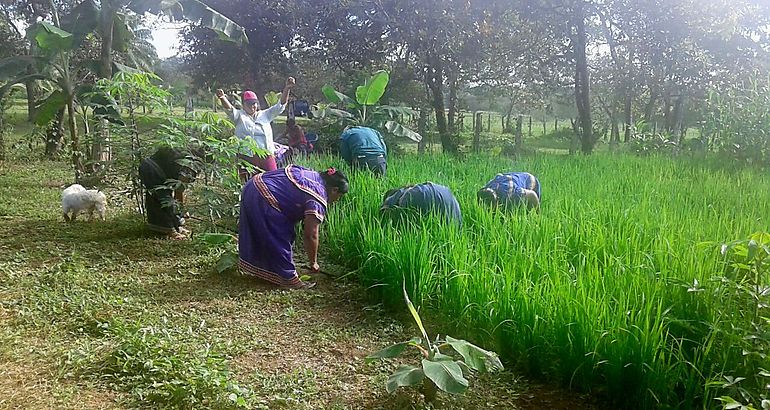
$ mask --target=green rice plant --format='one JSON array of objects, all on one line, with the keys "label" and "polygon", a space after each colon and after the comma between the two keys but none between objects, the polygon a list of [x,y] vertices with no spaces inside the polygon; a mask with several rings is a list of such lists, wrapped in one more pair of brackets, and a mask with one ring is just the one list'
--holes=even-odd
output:
[{"label": "green rice plant", "polygon": [[[463,393],[468,387],[468,382],[466,378],[472,371],[483,372],[491,372],[502,370],[503,366],[496,353],[487,351],[464,340],[446,335],[443,341],[438,334],[432,344],[421,319],[416,309],[410,300],[404,282],[403,289],[403,295],[408,308],[420,332],[421,336],[388,347],[366,357],[368,361],[379,359],[384,359],[398,357],[408,347],[415,347],[420,353],[422,358],[419,366],[411,365],[401,365],[388,379],[386,385],[387,393],[392,393],[399,387],[421,385],[426,402],[434,401],[438,388],[448,393],[457,394]],[[458,360],[447,354],[450,348],[462,357]]]},{"label": "green rice plant", "polygon": [[[433,318],[452,318],[440,326],[499,354],[510,365],[529,374],[555,380],[572,389],[594,392],[616,406],[642,408],[711,407],[725,391],[712,381],[724,380],[728,368],[749,371],[739,340],[752,325],[754,307],[723,284],[726,268],[723,255],[697,245],[705,240],[726,243],[764,229],[770,224],[770,177],[752,169],[728,169],[708,161],[608,154],[585,157],[538,155],[517,158],[470,156],[463,161],[444,156],[406,156],[390,158],[388,175],[380,180],[365,172],[349,171],[352,191],[330,211],[323,238],[330,260],[353,269],[353,276],[370,288],[372,296],[395,308],[402,303],[401,271],[413,302]],[[428,180],[451,187],[460,204],[464,221],[462,229],[443,226],[430,217],[400,226],[382,221],[378,212],[383,193],[389,188]],[[475,192],[498,172],[529,171],[542,181],[542,213],[492,211],[476,203]],[[757,368],[770,369],[768,359],[755,354]]]}]

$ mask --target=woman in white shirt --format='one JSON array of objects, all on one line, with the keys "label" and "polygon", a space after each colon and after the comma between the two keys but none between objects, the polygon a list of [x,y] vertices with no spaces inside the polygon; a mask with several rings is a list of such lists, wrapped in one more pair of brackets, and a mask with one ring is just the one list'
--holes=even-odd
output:
[{"label": "woman in white shirt", "polygon": [[[245,147],[238,156],[239,159],[250,163],[262,171],[271,171],[277,169],[275,158],[273,154],[275,150],[271,122],[284,111],[289,95],[290,89],[294,87],[296,80],[292,77],[288,77],[279,102],[264,110],[260,110],[259,102],[256,95],[253,91],[248,90],[243,92],[243,109],[234,108],[221,89],[216,90],[216,96],[220,100],[230,119],[235,125],[235,135],[241,139],[251,138],[257,147],[270,153],[265,157],[261,157]],[[248,171],[241,169],[241,176],[244,181],[249,175]]]}]

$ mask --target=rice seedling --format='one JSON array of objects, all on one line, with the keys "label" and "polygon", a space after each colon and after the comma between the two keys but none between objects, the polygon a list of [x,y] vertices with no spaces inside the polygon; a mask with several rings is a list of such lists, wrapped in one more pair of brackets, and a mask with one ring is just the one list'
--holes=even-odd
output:
[{"label": "rice seedling", "polygon": [[[461,161],[443,156],[392,158],[387,178],[377,179],[366,173],[351,172],[351,193],[333,209],[324,235],[331,259],[354,269],[358,279],[370,287],[374,296],[395,307],[401,306],[401,277],[415,304],[446,320],[442,325],[464,332],[467,339],[500,353],[505,361],[529,373],[557,380],[566,386],[599,394],[622,407],[711,407],[730,385],[724,377],[744,377],[737,400],[756,403],[765,398],[764,382],[748,373],[770,368],[766,356],[754,355],[751,367],[742,353],[741,329],[756,328],[767,307],[742,306],[724,286],[726,266],[718,250],[697,245],[705,241],[728,242],[768,229],[770,178],[752,169],[728,169],[695,160],[601,155],[574,157],[541,155],[515,161],[506,158],[472,157]],[[415,224],[396,226],[380,219],[377,210],[387,188],[428,180],[450,187],[460,202],[464,218],[463,228],[442,225],[429,216]],[[475,191],[500,171],[528,171],[540,178],[543,193],[541,214],[492,211],[476,203]],[[741,314],[742,309],[761,310],[761,314]]]}]

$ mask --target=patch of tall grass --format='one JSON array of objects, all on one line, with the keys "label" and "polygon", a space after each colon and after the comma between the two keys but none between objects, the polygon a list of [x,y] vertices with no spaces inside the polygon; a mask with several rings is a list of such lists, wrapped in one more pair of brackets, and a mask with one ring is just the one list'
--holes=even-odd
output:
[{"label": "patch of tall grass", "polygon": [[[366,173],[351,172],[351,191],[344,200],[333,206],[323,243],[333,261],[355,268],[358,278],[385,302],[400,307],[402,278],[415,303],[430,310],[470,340],[497,350],[505,359],[532,374],[555,379],[570,387],[596,393],[623,407],[712,407],[722,393],[713,381],[747,372],[735,329],[753,324],[730,322],[745,316],[725,310],[743,308],[740,304],[724,302],[732,297],[719,284],[724,269],[718,250],[697,245],[705,241],[727,242],[767,229],[770,218],[770,178],[752,170],[725,171],[693,160],[602,155],[571,157],[542,155],[516,160],[475,156],[461,161],[444,156],[409,156],[390,160],[387,178],[377,179]],[[414,224],[396,226],[379,218],[378,209],[384,192],[389,188],[428,180],[449,186],[460,202],[464,218],[463,228],[448,227],[429,217]],[[541,179],[542,213],[493,211],[476,203],[475,192],[498,172],[529,171]],[[765,357],[758,359],[760,368],[770,369]],[[325,164],[327,157],[315,160]]]}]

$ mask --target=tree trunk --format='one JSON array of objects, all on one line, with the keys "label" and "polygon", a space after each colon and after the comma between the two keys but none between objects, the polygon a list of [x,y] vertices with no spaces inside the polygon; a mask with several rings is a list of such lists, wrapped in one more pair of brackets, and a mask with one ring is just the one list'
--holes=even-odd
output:
[{"label": "tree trunk", "polygon": [[187,100],[185,106],[185,117],[190,113],[194,112],[193,98],[189,96],[188,95]]},{"label": "tree trunk", "polygon": [[579,124],[578,120],[574,119],[570,119],[572,129],[573,133],[570,144],[569,150],[569,154],[572,155],[576,154],[579,148],[580,144],[580,135]]},{"label": "tree trunk", "polygon": [[[25,81],[27,97],[27,114],[28,112],[27,121],[30,123],[34,123],[37,117],[38,108],[37,106],[40,93],[40,88],[36,80]],[[28,55],[35,55],[36,42],[32,41],[28,49]],[[31,65],[27,67],[26,75],[29,75],[35,73]]]},{"label": "tree trunk", "polygon": [[674,115],[675,117],[674,108],[674,104],[672,101],[672,96],[670,92],[666,92],[663,99],[664,101],[664,127],[667,132],[672,133],[674,129]]},{"label": "tree trunk", "polygon": [[673,135],[676,135],[678,132],[678,144],[681,146],[684,142],[686,135],[686,128],[684,124],[684,116],[686,108],[686,95],[683,91],[678,97],[675,104],[674,109],[674,122]]},{"label": "tree trunk", "polygon": [[38,85],[36,80],[35,80],[25,82],[26,91],[27,95],[27,110],[28,114],[27,119],[28,122],[33,123],[36,121],[38,110],[37,103],[38,105],[38,97],[40,93],[40,89]]},{"label": "tree trunk", "polygon": [[511,131],[511,118],[514,105],[515,102],[513,98],[511,98],[505,118],[504,128],[503,126],[504,133],[510,133]]},{"label": "tree trunk", "polygon": [[4,118],[5,116],[6,106],[4,102],[0,101],[0,163],[5,162],[5,152],[6,154],[5,145],[5,133],[6,135],[5,128]]},{"label": "tree trunk", "polygon": [[573,16],[575,32],[573,43],[576,67],[575,68],[575,93],[578,116],[578,121],[580,133],[581,150],[586,154],[590,154],[594,146],[594,139],[592,125],[590,102],[590,81],[586,53],[586,45],[587,37],[585,27],[584,3],[577,1]]},{"label": "tree trunk", "polygon": [[80,182],[85,171],[82,160],[82,154],[80,151],[79,137],[75,120],[75,112],[72,99],[67,102],[67,108],[68,122],[71,140],[72,162],[75,173],[75,182]]},{"label": "tree trunk", "polygon": [[457,153],[457,145],[452,141],[451,134],[448,128],[446,113],[444,105],[443,86],[443,67],[440,59],[434,57],[430,58],[431,64],[428,68],[426,81],[431,92],[432,104],[436,118],[436,123],[440,138],[443,152],[448,153]]},{"label": "tree trunk", "polygon": [[528,135],[531,139],[532,135],[532,116],[529,116],[528,125]]},{"label": "tree trunk", "polygon": [[56,113],[52,122],[47,127],[45,137],[45,157],[52,160],[58,153],[62,146],[64,133],[64,124],[63,122],[65,109],[64,107]]},{"label": "tree trunk", "polygon": [[656,87],[650,87],[650,94],[647,102],[644,109],[644,122],[649,124],[652,120],[653,112],[658,96],[658,92]]},{"label": "tree trunk", "polygon": [[[103,79],[108,79],[112,78],[112,66],[113,30],[115,14],[109,1],[103,1],[99,24],[99,34],[101,38],[99,62],[99,77]],[[94,134],[91,149],[91,159],[93,162],[93,171],[96,171],[104,166],[104,164],[110,160],[110,151],[111,153],[109,122],[105,119],[101,119],[98,124],[97,130]]]},{"label": "tree trunk", "polygon": [[611,126],[610,143],[611,147],[614,147],[618,145],[620,138],[620,133],[618,123],[615,117],[614,117],[610,120],[612,121]]},{"label": "tree trunk", "polygon": [[456,126],[455,121],[457,106],[457,76],[453,69],[449,69],[447,74],[449,79],[449,97],[448,101],[449,105],[448,110],[448,123],[447,125],[450,133],[456,133]]},{"label": "tree trunk", "polygon": [[623,119],[624,117],[624,142],[628,143],[631,140],[633,127],[632,108],[633,96],[630,87],[627,87],[625,95],[624,108]]},{"label": "tree trunk", "polygon": [[99,66],[99,74],[100,78],[108,79],[112,77],[112,59],[113,37],[113,30],[115,13],[113,11],[109,1],[103,1],[99,24],[99,35],[101,36]]},{"label": "tree trunk", "polygon": [[517,154],[521,153],[522,148],[523,144],[522,127],[523,123],[523,116],[518,114],[516,122],[515,141],[515,151]]},{"label": "tree trunk", "polygon": [[421,108],[420,110],[418,124],[418,133],[423,137],[418,144],[418,154],[425,154],[425,147],[427,139],[427,126],[429,111],[425,108]]}]

